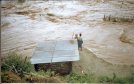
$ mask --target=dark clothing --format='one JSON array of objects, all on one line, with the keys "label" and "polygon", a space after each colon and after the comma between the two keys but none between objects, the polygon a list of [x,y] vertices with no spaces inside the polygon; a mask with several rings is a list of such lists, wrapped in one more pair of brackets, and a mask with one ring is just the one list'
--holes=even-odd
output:
[{"label": "dark clothing", "polygon": [[81,37],[79,37],[78,40],[78,48],[82,48],[83,41]]}]

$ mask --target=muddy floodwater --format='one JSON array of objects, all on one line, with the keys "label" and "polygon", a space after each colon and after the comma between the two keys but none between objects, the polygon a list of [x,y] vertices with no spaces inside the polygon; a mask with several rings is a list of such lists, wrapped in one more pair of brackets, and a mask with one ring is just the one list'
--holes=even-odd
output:
[{"label": "muddy floodwater", "polygon": [[[31,57],[34,49],[36,47],[37,43],[46,40],[59,40],[72,39],[73,35],[76,33],[82,33],[82,37],[84,41],[83,47],[88,49],[97,56],[97,57],[102,59],[109,63],[113,64],[126,65],[134,65],[134,1],[132,0],[124,0],[124,2],[120,2],[119,0],[112,0],[101,2],[103,1],[94,1],[89,1],[36,1],[27,1],[23,4],[21,3],[6,1],[2,1],[2,5],[1,10],[2,10],[1,17],[1,52],[2,56],[4,56],[8,53],[14,51],[15,51],[26,56]],[[108,16],[118,18],[124,18],[131,19],[128,21],[121,21],[114,19],[116,20],[110,21],[104,21],[104,16]]]}]

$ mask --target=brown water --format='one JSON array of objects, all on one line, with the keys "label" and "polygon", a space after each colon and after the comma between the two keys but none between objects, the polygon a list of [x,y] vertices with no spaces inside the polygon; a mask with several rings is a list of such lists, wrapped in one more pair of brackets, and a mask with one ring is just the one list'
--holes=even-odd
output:
[{"label": "brown water", "polygon": [[[122,17],[128,17],[133,18],[134,12],[134,8],[133,1],[131,0],[126,0],[122,6],[119,1],[111,0],[111,1],[107,1],[103,3],[101,2],[85,2],[81,3],[76,1],[64,1],[60,2],[56,1],[55,3],[52,1],[46,2],[40,1],[34,2],[30,1],[23,4],[10,3],[2,5],[2,7],[3,5],[1,19],[2,17],[1,40],[1,50],[2,56],[6,55],[8,52],[15,51],[19,53],[30,57],[32,54],[37,43],[41,41],[48,40],[54,40],[71,39],[74,32],[75,33],[82,33],[82,37],[84,41],[84,47],[88,48],[91,51],[99,58],[101,58],[110,63],[114,64],[129,65],[133,65],[134,63],[134,34],[134,23],[124,22],[104,22],[102,18],[103,18],[104,14],[107,15],[117,16]],[[46,13],[50,13],[54,15],[49,15]],[[122,38],[124,39],[119,39]]]}]

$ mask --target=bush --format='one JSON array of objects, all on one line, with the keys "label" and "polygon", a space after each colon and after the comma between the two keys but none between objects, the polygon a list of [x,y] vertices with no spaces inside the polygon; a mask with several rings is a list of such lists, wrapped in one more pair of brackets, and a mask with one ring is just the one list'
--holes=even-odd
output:
[{"label": "bush", "polygon": [[22,56],[17,54],[14,52],[10,53],[9,53],[7,57],[6,55],[6,57],[2,59],[1,70],[3,72],[8,71],[12,71],[16,73],[16,74],[23,75],[24,73],[28,73],[34,70],[32,65],[29,61],[29,59],[28,61],[26,56],[24,60],[24,58],[22,58]]}]

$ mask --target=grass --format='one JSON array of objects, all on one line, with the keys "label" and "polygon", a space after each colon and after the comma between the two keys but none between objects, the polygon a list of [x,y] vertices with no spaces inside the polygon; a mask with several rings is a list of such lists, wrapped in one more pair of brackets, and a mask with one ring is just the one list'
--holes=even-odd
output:
[{"label": "grass", "polygon": [[82,75],[74,73],[72,73],[68,75],[63,78],[63,80],[64,80],[69,83],[117,83],[121,84],[125,83],[132,84],[134,81],[134,74],[133,74],[128,77],[120,78],[122,77],[116,77],[116,74],[113,73],[113,77],[101,76],[97,76],[94,74],[82,74]]},{"label": "grass", "polygon": [[1,70],[2,72],[1,77],[2,83],[20,83],[18,82],[23,83],[67,83],[65,82],[70,83],[118,83],[122,84],[125,83],[130,84],[134,83],[134,74],[133,72],[130,76],[122,78],[121,77],[117,77],[116,74],[113,73],[113,77],[109,76],[111,77],[103,76],[96,76],[96,75],[92,73],[84,74],[78,74],[74,72],[71,73],[67,75],[61,76],[57,74],[54,74],[54,71],[49,70],[45,72],[46,71],[41,70],[37,72],[35,72],[33,66],[29,61],[27,57],[23,58],[22,59],[22,55],[19,55],[14,52],[10,53],[9,52],[8,56],[1,59],[2,63],[1,66]]},{"label": "grass", "polygon": [[96,78],[94,74],[83,74],[81,75],[76,73],[72,73],[70,74],[66,76],[64,77],[66,78],[62,78],[67,81],[65,82],[74,83],[92,83],[96,82]]},{"label": "grass", "polygon": [[24,56],[19,55],[14,52],[11,53],[9,53],[8,56],[2,59],[1,70],[2,72],[11,71],[19,75],[19,76],[23,76],[24,73],[28,73],[34,70],[33,67],[27,58],[28,57],[22,58]]}]

